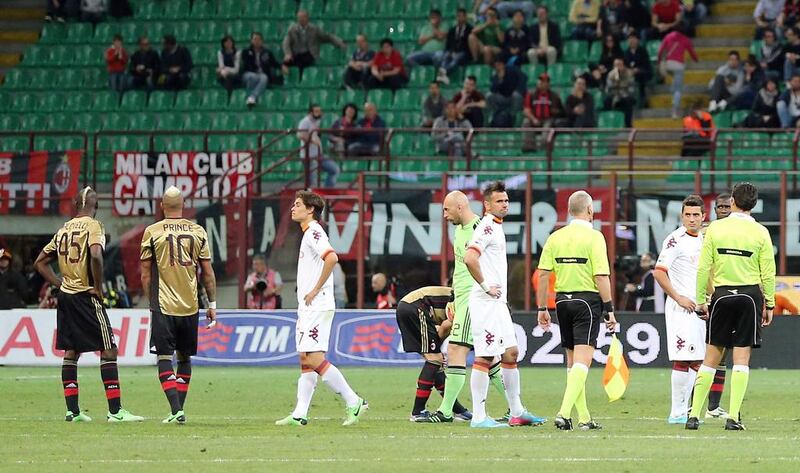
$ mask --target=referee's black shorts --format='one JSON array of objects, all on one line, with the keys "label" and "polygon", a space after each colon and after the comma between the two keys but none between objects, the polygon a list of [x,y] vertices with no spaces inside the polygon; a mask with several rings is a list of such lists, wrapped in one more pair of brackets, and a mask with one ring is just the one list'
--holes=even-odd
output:
[{"label": "referee's black shorts", "polygon": [[762,292],[758,285],[749,285],[747,286],[721,286],[716,288],[710,303],[710,314],[708,322],[707,343],[714,346],[730,348],[737,347],[749,347],[758,348],[761,344],[761,315],[764,304]]},{"label": "referee's black shorts", "polygon": [[59,292],[57,296],[57,325],[56,348],[60,350],[73,350],[79,353],[108,350],[116,348],[111,325],[107,314],[101,302],[94,296],[86,292],[71,294]]},{"label": "referee's black shorts", "polygon": [[158,310],[151,310],[151,323],[150,352],[159,355],[172,355],[177,351],[183,355],[192,356],[197,354],[199,313],[187,316],[174,316],[164,314]]},{"label": "referee's black shorts", "polygon": [[441,349],[442,341],[439,336],[434,322],[429,313],[421,304],[412,304],[401,301],[397,305],[396,314],[397,323],[401,333],[404,351],[408,353],[418,353],[422,354],[433,353],[438,353]]},{"label": "referee's black shorts", "polygon": [[571,293],[556,293],[556,314],[561,333],[562,347],[566,349],[573,349],[577,345],[588,345],[596,347],[599,331],[602,324],[602,301],[598,293],[590,292],[575,292]]}]

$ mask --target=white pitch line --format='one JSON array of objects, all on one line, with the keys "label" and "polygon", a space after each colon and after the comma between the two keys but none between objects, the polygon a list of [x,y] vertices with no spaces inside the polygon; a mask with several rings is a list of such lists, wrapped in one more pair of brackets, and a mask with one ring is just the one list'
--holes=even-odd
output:
[{"label": "white pitch line", "polygon": [[[369,462],[367,463],[396,462],[400,463],[419,462],[430,463],[430,458],[414,458],[404,457],[402,458],[312,458],[308,459],[298,458],[294,459],[288,458],[224,458],[202,459],[165,459],[161,460],[139,459],[104,459],[82,460],[69,459],[57,460],[16,460],[15,464],[31,465],[38,464],[156,464],[168,463],[177,464],[202,463],[334,463],[339,462],[352,463]],[[638,457],[581,458],[577,457],[555,457],[513,458],[500,457],[492,458],[474,458],[470,461],[487,462],[494,462],[518,463],[531,461],[555,463],[560,462],[586,463],[595,462],[644,462],[650,459]],[[463,457],[437,457],[437,461],[446,462],[464,461]]]}]

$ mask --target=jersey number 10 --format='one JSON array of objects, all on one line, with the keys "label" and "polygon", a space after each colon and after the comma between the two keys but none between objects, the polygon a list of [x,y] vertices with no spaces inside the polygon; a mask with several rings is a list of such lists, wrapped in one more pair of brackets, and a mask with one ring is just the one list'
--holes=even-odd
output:
[{"label": "jersey number 10", "polygon": [[194,237],[192,235],[184,234],[178,235],[169,235],[167,239],[169,246],[169,262],[170,266],[175,266],[177,259],[177,263],[182,266],[192,266],[194,258],[193,257]]}]

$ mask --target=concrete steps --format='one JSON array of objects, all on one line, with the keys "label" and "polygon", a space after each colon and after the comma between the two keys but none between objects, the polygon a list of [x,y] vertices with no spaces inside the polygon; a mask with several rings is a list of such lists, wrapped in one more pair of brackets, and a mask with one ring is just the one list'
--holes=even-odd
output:
[{"label": "concrete steps", "polygon": [[[714,76],[715,74],[715,69],[687,69],[684,74],[684,90],[688,90],[688,86],[697,85],[707,85]],[[665,80],[666,84],[672,84],[672,76],[668,76]]]},{"label": "concrete steps", "polygon": [[[678,129],[682,128],[682,121],[679,119],[673,119],[669,117],[663,118],[636,118],[632,121],[635,128],[668,129]],[[669,115],[669,110],[666,111]]]},{"label": "concrete steps", "polygon": [[729,16],[740,16],[749,15],[752,19],[752,13],[757,2],[751,1],[727,1],[723,2],[715,3],[711,8],[712,17]]},{"label": "concrete steps", "polygon": [[[46,8],[5,8],[5,1],[2,7],[0,7],[0,17],[4,20],[42,20],[46,12]],[[41,2],[40,5],[44,3],[45,2]]]},{"label": "concrete steps", "polygon": [[717,38],[726,38],[747,37],[752,38],[755,30],[755,22],[748,24],[744,23],[740,24],[702,24],[697,27],[697,35],[702,37]]},{"label": "concrete steps", "polygon": [[0,83],[4,77],[8,69],[15,67],[21,61],[21,55],[29,45],[38,41],[45,10],[42,6],[46,2],[35,0],[4,0],[0,5]]},{"label": "concrete steps", "polygon": [[[669,94],[653,94],[648,97],[648,103],[650,108],[670,108],[672,103],[672,96]],[[689,107],[697,101],[700,101],[707,105],[709,100],[707,91],[704,93],[684,93],[681,97],[681,107],[684,108]]]}]

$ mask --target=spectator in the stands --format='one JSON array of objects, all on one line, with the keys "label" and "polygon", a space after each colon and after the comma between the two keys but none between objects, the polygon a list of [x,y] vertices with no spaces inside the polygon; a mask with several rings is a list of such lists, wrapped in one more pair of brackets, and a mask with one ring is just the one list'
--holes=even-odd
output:
[{"label": "spectator in the stands", "polygon": [[656,39],[662,39],[679,25],[683,18],[681,5],[679,0],[656,0],[651,9],[651,29],[647,36],[647,40]]},{"label": "spectator in the stands", "polygon": [[436,144],[437,153],[453,156],[465,156],[465,142],[466,130],[473,128],[469,121],[463,118],[459,118],[455,105],[451,102],[446,105],[444,115],[437,118],[433,124],[431,134]]},{"label": "spectator in the stands", "polygon": [[548,66],[554,64],[561,55],[562,51],[562,41],[560,31],[558,24],[550,20],[547,5],[540,5],[537,9],[537,23],[530,28],[530,33],[531,47],[528,51],[528,57],[531,64],[535,64],[542,63]]},{"label": "spectator in the stands", "polygon": [[469,45],[473,61],[477,63],[492,64],[496,56],[502,51],[505,35],[498,17],[498,11],[491,7],[485,11],[485,21],[474,27],[469,37]]},{"label": "spectator in the stands", "polygon": [[298,67],[301,74],[304,68],[314,65],[316,61],[320,56],[320,44],[325,43],[331,43],[344,50],[347,45],[338,37],[324,31],[315,24],[310,23],[308,11],[302,9],[297,12],[297,22],[292,24],[288,29],[287,33],[282,42],[282,49],[284,54],[283,65],[283,75],[288,75],[288,67]]},{"label": "spectator in the stands", "polygon": [[646,96],[646,89],[647,83],[653,78],[653,71],[648,52],[645,47],[641,45],[638,33],[632,31],[628,36],[628,47],[623,56],[626,66],[632,70],[639,89],[639,103],[644,104]]},{"label": "spectator in the stands", "polygon": [[613,67],[609,72],[607,76],[606,83],[605,108],[608,110],[615,110],[622,111],[625,116],[625,126],[628,128],[632,127],[633,110],[636,103],[636,82],[632,71],[626,67],[625,63],[622,56],[614,60]]},{"label": "spectator in the stands", "polygon": [[745,119],[742,125],[748,128],[779,128],[781,124],[778,116],[777,105],[780,93],[777,81],[773,78],[767,78],[763,86],[756,95],[751,112]]},{"label": "spectator in the stands", "polygon": [[586,80],[582,77],[577,77],[574,82],[574,86],[572,92],[566,100],[565,107],[567,122],[567,126],[575,128],[592,128],[596,126],[594,100],[591,94],[587,93]]},{"label": "spectator in the stands", "polygon": [[371,282],[372,291],[376,294],[376,309],[391,309],[397,305],[397,301],[396,288],[394,282],[390,282],[385,273],[376,273],[372,275]]},{"label": "spectator in the stands", "polygon": [[25,307],[25,301],[28,296],[28,291],[27,282],[24,276],[18,271],[12,267],[12,253],[7,249],[0,248],[0,310]]},{"label": "spectator in the stands", "polygon": [[705,4],[697,0],[681,0],[683,18],[689,31],[694,35],[695,28],[708,16],[708,9]]},{"label": "spectator in the stands", "polygon": [[572,0],[568,18],[573,27],[571,34],[571,38],[575,40],[581,40],[592,41],[597,38],[597,25],[601,3],[601,0]]},{"label": "spectator in the stands", "polygon": [[272,310],[280,308],[281,291],[283,283],[280,273],[269,267],[265,256],[259,254],[254,256],[252,260],[252,271],[248,276],[245,282],[243,289],[246,295],[246,309]]},{"label": "spectator in the stands", "polygon": [[356,105],[352,103],[348,103],[343,107],[341,116],[335,121],[331,127],[333,131],[329,135],[329,141],[331,144],[332,151],[340,155],[346,152],[350,143],[354,142],[354,136],[352,130],[356,128],[358,111]]},{"label": "spectator in the stands", "polygon": [[218,82],[230,93],[235,88],[241,86],[241,78],[240,74],[241,66],[241,51],[237,50],[234,39],[229,35],[225,35],[221,40],[221,47],[217,54],[217,64],[216,73]]},{"label": "spectator in the stands", "polygon": [[441,88],[439,82],[433,80],[429,85],[429,93],[423,102],[422,113],[422,127],[430,128],[435,120],[443,115],[445,106],[447,101],[441,93]]},{"label": "spectator in the stands", "polygon": [[762,41],[758,54],[760,58],[760,64],[766,75],[774,78],[779,81],[783,76],[784,61],[785,61],[783,45],[777,39],[775,31],[769,28],[764,30]]},{"label": "spectator in the stands", "polygon": [[518,66],[529,61],[528,51],[532,48],[530,28],[525,24],[526,19],[522,11],[517,11],[513,14],[511,27],[505,33],[502,54],[506,56],[509,60],[509,64]]},{"label": "spectator in the stands", "polygon": [[398,51],[394,48],[394,44],[392,40],[388,38],[381,39],[381,50],[374,56],[370,70],[370,76],[367,81],[367,88],[385,88],[396,90],[403,87],[407,84],[408,80],[404,67],[402,57]]},{"label": "spectator in the stands", "polygon": [[603,0],[597,24],[597,37],[601,37],[611,34],[620,42],[624,39],[630,28],[628,25],[629,15],[629,11],[628,6],[624,0]]},{"label": "spectator in the stands", "polygon": [[111,46],[105,51],[105,59],[109,76],[109,86],[112,91],[123,92],[126,88],[127,82],[127,78],[125,73],[127,64],[129,60],[129,55],[123,45],[123,39],[121,35],[115,34],[113,38]]},{"label": "spectator in the stands", "polygon": [[487,104],[484,95],[477,90],[477,80],[475,76],[471,75],[464,80],[462,89],[452,97],[451,101],[455,104],[460,118],[465,118],[475,127],[480,128],[484,126],[484,110]]},{"label": "spectator in the stands", "polygon": [[150,90],[154,88],[160,74],[161,65],[161,61],[157,52],[151,48],[148,36],[141,36],[138,41],[139,49],[130,57],[129,69],[129,73],[131,77],[131,86],[135,89],[145,89]]},{"label": "spectator in the stands", "polygon": [[776,22],[778,29],[794,28],[800,18],[800,0],[785,0],[784,7]]},{"label": "spectator in the stands", "polygon": [[788,87],[780,96],[776,106],[782,128],[794,128],[797,124],[800,114],[800,75],[796,74],[791,77]]},{"label": "spectator in the stands", "polygon": [[[522,128],[551,128],[563,123],[565,112],[562,102],[558,95],[550,89],[550,79],[548,73],[541,73],[539,76],[536,89],[528,91],[523,101],[523,117]],[[523,139],[523,150],[536,150],[535,133],[525,133]]]},{"label": "spectator in the stands", "polygon": [[655,255],[649,252],[641,255],[640,266],[645,273],[641,276],[641,281],[639,285],[635,285],[631,283],[626,284],[624,291],[633,295],[636,299],[636,312],[663,312],[665,300],[664,293],[659,284],[655,284],[654,273],[653,273],[656,261]]},{"label": "spectator in the stands", "polygon": [[356,49],[353,53],[351,58],[347,65],[344,80],[345,85],[350,88],[363,88],[370,75],[370,71],[371,63],[376,53],[369,48],[369,44],[364,34],[359,34],[356,38]]},{"label": "spectator in the stands", "polygon": [[321,121],[323,114],[321,107],[317,104],[311,104],[308,113],[299,123],[297,127],[297,136],[301,143],[300,158],[305,162],[308,157],[308,171],[312,176],[312,181],[315,181],[312,175],[316,172],[319,165],[326,174],[325,183],[325,187],[334,187],[340,171],[339,167],[334,160],[325,157],[322,147],[322,143],[319,131]]},{"label": "spectator in the stands", "polygon": [[263,38],[261,33],[255,32],[251,34],[250,47],[242,52],[242,77],[247,93],[246,105],[250,107],[254,106],[266,88],[276,75],[280,64],[270,50],[264,46]]},{"label": "spectator in the stands", "polygon": [[382,118],[378,115],[376,105],[368,101],[364,106],[364,117],[358,120],[358,132],[354,135],[353,142],[348,145],[348,153],[354,155],[366,156],[379,154],[383,145],[384,131],[387,125]]},{"label": "spectator in the stands", "polygon": [[182,90],[187,88],[191,80],[191,71],[193,67],[192,59],[189,51],[186,47],[177,44],[176,38],[171,34],[164,35],[163,47],[161,55],[161,71],[162,75],[159,79],[159,83],[164,89],[171,90]]},{"label": "spectator in the stands", "polygon": [[456,14],[456,22],[448,31],[443,54],[439,66],[437,80],[449,85],[449,74],[456,68],[468,62],[470,53],[468,39],[473,27],[467,21],[467,14],[465,9],[459,7]]},{"label": "spectator in the stands", "polygon": [[496,10],[500,18],[504,18],[511,17],[516,11],[521,10],[525,15],[527,19],[533,16],[535,5],[534,1],[530,0],[507,1],[489,0],[475,0],[473,11],[477,16],[483,15],[485,18],[488,14],[488,10],[492,8]]},{"label": "spectator in the stands", "polygon": [[106,0],[81,0],[80,7],[80,13],[81,21],[90,22],[94,24],[101,22],[105,16],[108,8]]},{"label": "spectator in the stands", "polygon": [[692,105],[691,110],[687,116],[683,118],[683,131],[681,156],[704,156],[710,149],[712,132],[715,126],[711,114],[704,110],[702,100],[696,100]]},{"label": "spectator in the stands", "polygon": [[[526,76],[516,67],[508,67],[503,59],[498,57],[494,63],[494,73],[491,78],[490,92],[487,97],[488,108],[492,111],[493,119],[493,123],[499,113],[505,113],[510,119],[504,121],[513,123],[513,117],[521,107],[522,99],[526,92]],[[492,126],[498,126],[496,123]]]},{"label": "spectator in the stands", "polygon": [[709,112],[713,113],[718,109],[723,112],[728,106],[728,99],[738,94],[743,90],[744,84],[744,69],[738,51],[732,49],[729,53],[727,62],[718,68],[713,79],[709,82],[710,94]]},{"label": "spectator in the stands", "polygon": [[765,31],[768,29],[774,30],[777,26],[778,18],[784,9],[785,0],[759,0],[753,12],[753,17],[756,23],[755,39],[762,39]]},{"label": "spectator in the stands", "polygon": [[651,25],[651,21],[650,10],[644,0],[625,0],[626,9],[627,25],[631,31],[636,31],[643,40],[644,40],[646,34]]},{"label": "spectator in the stands", "polygon": [[783,80],[788,81],[798,72],[800,72],[800,35],[797,28],[792,27],[786,29],[785,33],[786,41],[784,48],[785,58],[783,72]]},{"label": "spectator in the stands", "polygon": [[441,11],[437,9],[431,9],[428,16],[428,22],[420,29],[417,41],[419,49],[410,53],[406,59],[408,66],[412,67],[420,65],[431,65],[438,64],[441,60],[445,46],[445,42],[447,38],[447,32],[445,27],[442,22],[442,18]]},{"label": "spectator in the stands", "polygon": [[64,23],[66,14],[66,0],[47,0],[47,5],[46,14],[44,18],[45,21],[48,22],[55,20],[60,23]]},{"label": "spectator in the stands", "polygon": [[763,84],[765,79],[765,75],[754,55],[749,55],[743,66],[744,76],[743,85],[739,93],[729,99],[731,108],[737,110],[750,110],[757,94]]},{"label": "spectator in the stands", "polygon": [[601,54],[599,60],[599,65],[602,66],[603,74],[603,79],[605,79],[606,74],[613,68],[615,59],[624,56],[624,53],[618,41],[615,36],[611,34],[608,34],[603,37],[603,42],[601,50]]},{"label": "spectator in the stands", "polygon": [[665,36],[658,50],[658,69],[661,76],[664,77],[671,74],[672,78],[670,89],[672,97],[672,118],[676,119],[680,118],[679,112],[681,101],[683,86],[684,71],[686,66],[684,60],[686,51],[689,53],[694,62],[698,62],[699,58],[694,48],[691,40],[678,28]]}]

